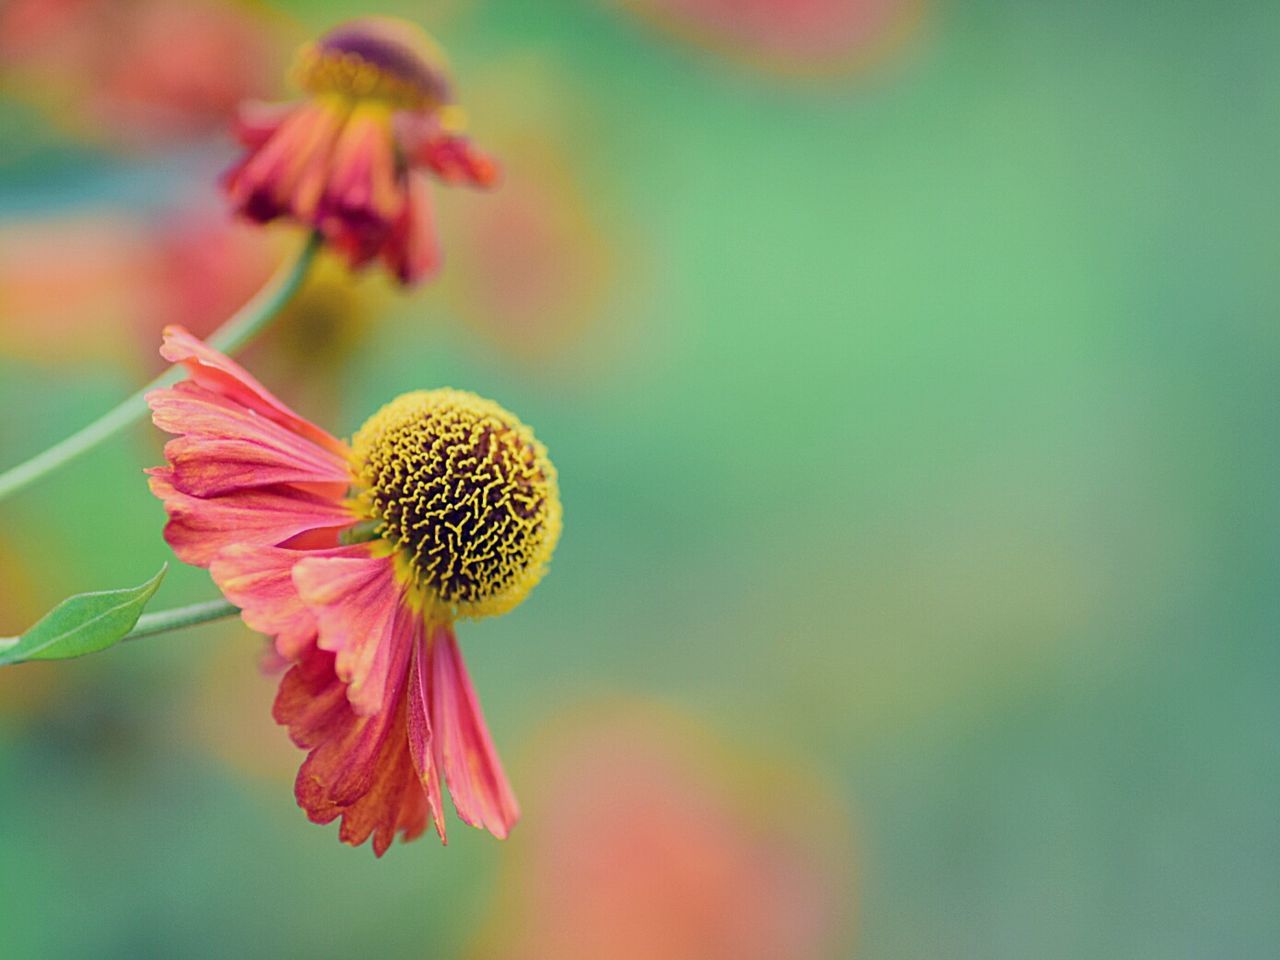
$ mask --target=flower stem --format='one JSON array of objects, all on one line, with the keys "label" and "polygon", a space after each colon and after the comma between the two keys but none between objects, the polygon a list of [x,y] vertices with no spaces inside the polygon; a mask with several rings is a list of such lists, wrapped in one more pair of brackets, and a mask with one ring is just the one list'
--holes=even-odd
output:
[{"label": "flower stem", "polygon": [[134,628],[122,640],[130,640],[146,637],[206,622],[236,615],[240,612],[238,608],[224,599],[218,599],[194,604],[169,610],[143,614],[138,620]]},{"label": "flower stem", "polygon": [[[148,410],[144,395],[151,390],[177,381],[179,372],[171,368],[91,424],[32,458],[0,474],[0,499],[11,495],[114,435],[145,415]],[[293,261],[285,264],[272,280],[252,299],[226,321],[208,340],[209,344],[223,353],[232,353],[258,334],[289,300],[301,285],[321,244],[320,234],[312,233]]]}]

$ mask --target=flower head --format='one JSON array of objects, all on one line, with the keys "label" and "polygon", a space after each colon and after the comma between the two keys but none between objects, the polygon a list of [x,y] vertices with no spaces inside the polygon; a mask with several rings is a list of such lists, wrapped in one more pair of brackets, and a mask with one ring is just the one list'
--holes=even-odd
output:
[{"label": "flower head", "polygon": [[165,446],[167,465],[151,470],[151,486],[170,514],[165,537],[183,561],[207,568],[249,626],[274,638],[277,655],[293,665],[282,680],[273,715],[309,753],[294,784],[298,802],[316,823],[342,818],[341,839],[356,846],[370,837],[379,856],[399,831],[408,840],[422,833],[429,817],[444,840],[441,784],[447,786],[461,820],[504,838],[520,815],[459,652],[453,628],[456,619],[499,613],[516,606],[543,575],[560,532],[561,511],[554,467],[530,430],[501,406],[466,392],[448,389],[411,393],[394,400],[367,421],[350,447],[284,406],[242,368],[175,326],[167,329],[162,356],[187,368],[190,379],[148,395],[156,425],[178,436]]},{"label": "flower head", "polygon": [[477,616],[504,612],[519,603],[543,574],[559,532],[560,521],[554,470],[543,448],[528,429],[499,406],[469,393],[446,389],[403,394],[368,420],[353,441],[365,512],[378,522],[377,532],[400,548],[408,576],[420,585],[443,614]]},{"label": "flower head", "polygon": [[226,190],[237,210],[257,223],[286,218],[320,231],[355,269],[380,258],[402,284],[414,283],[439,267],[427,172],[446,182],[490,187],[497,179],[497,165],[456,132],[461,112],[454,106],[444,55],[426,33],[411,23],[391,18],[369,17],[342,24],[299,51],[294,76],[308,98],[280,106],[253,105],[242,113],[237,134],[249,153],[225,175]]}]

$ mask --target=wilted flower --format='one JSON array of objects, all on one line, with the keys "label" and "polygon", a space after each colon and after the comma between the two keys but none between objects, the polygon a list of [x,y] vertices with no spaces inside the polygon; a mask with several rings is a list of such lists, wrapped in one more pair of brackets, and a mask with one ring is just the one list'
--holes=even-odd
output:
[{"label": "wilted flower", "polygon": [[237,135],[250,152],[226,176],[226,189],[237,210],[252,220],[265,222],[284,217],[321,231],[329,245],[342,253],[354,269],[380,258],[401,283],[412,283],[435,271],[439,261],[427,172],[446,182],[488,186],[496,181],[497,166],[455,131],[460,114],[453,102],[443,54],[425,32],[410,23],[390,18],[366,18],[342,24],[299,52],[295,76],[309,97],[298,103],[248,109],[242,115]]},{"label": "wilted flower", "polygon": [[493,745],[454,636],[454,620],[504,612],[518,604],[543,575],[560,532],[561,510],[554,468],[529,429],[500,406],[469,393],[448,389],[413,392],[395,399],[367,421],[349,446],[285,407],[238,365],[176,327],[167,330],[162,355],[186,367],[190,379],[148,395],[157,426],[178,436],[164,448],[168,465],[150,470],[152,488],[170,515],[164,536],[183,561],[205,567],[251,628],[273,636],[279,657],[295,664],[282,680],[273,712],[298,745],[310,751],[294,784],[298,802],[319,824],[342,817],[341,840],[358,846],[372,834],[375,853],[382,855],[398,831],[408,840],[422,833],[429,815],[444,840],[441,777],[462,820],[504,838],[519,816],[518,807]]}]

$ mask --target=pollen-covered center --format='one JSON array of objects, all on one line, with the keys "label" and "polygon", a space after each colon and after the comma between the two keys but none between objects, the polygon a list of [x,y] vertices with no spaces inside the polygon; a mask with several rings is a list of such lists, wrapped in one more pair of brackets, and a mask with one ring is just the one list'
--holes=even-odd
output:
[{"label": "pollen-covered center", "polygon": [[554,468],[529,428],[498,405],[467,392],[443,389],[406,394],[390,403],[367,421],[354,438],[355,467],[362,486],[361,498],[380,535],[398,547],[416,582],[456,614],[475,616],[501,612],[517,604],[542,575],[560,531],[560,506]]},{"label": "pollen-covered center", "polygon": [[414,24],[391,17],[368,17],[341,24],[300,52],[296,70],[301,85],[311,93],[334,93],[354,99],[380,99],[399,107],[410,109],[439,106],[449,101],[450,93],[444,54],[431,38]]}]

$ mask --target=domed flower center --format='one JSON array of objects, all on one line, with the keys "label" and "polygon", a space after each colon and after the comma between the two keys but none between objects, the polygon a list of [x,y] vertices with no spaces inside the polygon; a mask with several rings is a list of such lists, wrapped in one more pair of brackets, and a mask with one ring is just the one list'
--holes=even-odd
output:
[{"label": "domed flower center", "polygon": [[363,488],[360,497],[379,534],[397,546],[416,583],[455,615],[476,616],[499,613],[516,605],[541,577],[560,533],[561,511],[554,467],[528,427],[498,405],[467,392],[443,389],[405,394],[390,403],[363,424],[353,441],[356,473]]},{"label": "domed flower center", "polygon": [[428,109],[448,103],[451,97],[443,52],[428,35],[414,24],[392,18],[373,17],[346,22],[300,51],[297,67],[298,79],[303,88],[313,94],[333,93],[354,99],[382,99],[398,109]]}]

